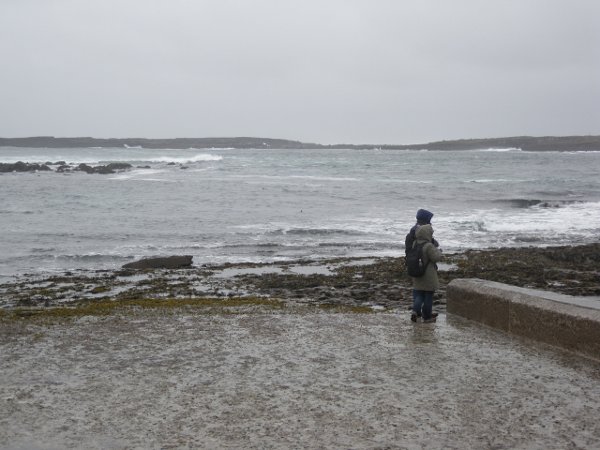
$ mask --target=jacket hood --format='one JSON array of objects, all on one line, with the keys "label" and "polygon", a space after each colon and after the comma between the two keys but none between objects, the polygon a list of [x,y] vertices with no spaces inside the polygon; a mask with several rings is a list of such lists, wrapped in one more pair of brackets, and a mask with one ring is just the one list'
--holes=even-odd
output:
[{"label": "jacket hood", "polygon": [[419,209],[416,215],[417,223],[422,224],[430,224],[431,220],[434,215],[434,214],[427,210],[423,209]]},{"label": "jacket hood", "polygon": [[431,242],[433,237],[433,229],[431,225],[429,224],[425,224],[427,225],[422,225],[416,228],[415,238],[419,241],[427,241]]}]

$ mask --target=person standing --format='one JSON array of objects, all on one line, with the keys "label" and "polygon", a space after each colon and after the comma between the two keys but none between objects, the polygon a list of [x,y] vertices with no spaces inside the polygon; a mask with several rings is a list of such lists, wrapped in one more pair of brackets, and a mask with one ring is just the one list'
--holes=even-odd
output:
[{"label": "person standing", "polygon": [[426,266],[425,273],[420,277],[412,277],[413,285],[413,308],[410,321],[417,322],[418,317],[422,317],[424,323],[435,322],[437,315],[432,312],[433,300],[433,294],[439,287],[439,282],[436,263],[441,260],[442,254],[438,247],[438,244],[433,237],[434,230],[430,222],[433,214],[425,210],[419,210],[417,214],[417,224],[413,228],[415,231],[414,236],[413,246],[423,244],[423,261]]}]

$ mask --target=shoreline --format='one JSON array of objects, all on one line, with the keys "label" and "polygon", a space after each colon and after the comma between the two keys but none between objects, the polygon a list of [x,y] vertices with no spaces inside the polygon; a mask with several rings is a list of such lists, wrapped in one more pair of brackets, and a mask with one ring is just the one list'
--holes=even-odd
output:
[{"label": "shoreline", "polygon": [[489,138],[458,139],[408,144],[367,144],[351,144],[347,143],[325,144],[302,142],[297,140],[249,137],[187,138],[156,139],[146,138],[107,138],[39,136],[15,138],[0,137],[0,147],[59,148],[115,148],[186,149],[190,148],[207,149],[291,149],[295,150],[312,149],[325,149],[372,150],[376,149],[391,150],[484,150],[492,148],[499,149],[520,149],[524,151],[600,151],[600,136],[594,135],[579,136],[516,136]]},{"label": "shoreline", "polygon": [[[181,269],[129,270],[80,270],[45,276],[28,275],[0,285],[0,312],[15,309],[50,309],[54,307],[77,307],[92,302],[154,299],[225,299],[251,297],[276,299],[287,303],[318,306],[369,307],[378,310],[408,310],[412,303],[411,279],[405,274],[403,257],[352,257],[321,260],[303,260],[281,263],[248,263],[193,266]],[[575,296],[600,296],[600,243],[586,245],[539,248],[503,248],[483,250],[470,250],[446,255],[439,268],[440,286],[434,297],[434,308],[439,312],[445,311],[446,285],[455,278],[480,278],[521,287],[538,289]]]}]

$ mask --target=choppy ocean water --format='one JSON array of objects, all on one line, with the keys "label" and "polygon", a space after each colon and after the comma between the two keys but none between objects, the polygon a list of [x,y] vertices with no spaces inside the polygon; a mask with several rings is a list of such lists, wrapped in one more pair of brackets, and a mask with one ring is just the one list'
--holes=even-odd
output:
[{"label": "choppy ocean water", "polygon": [[220,149],[36,149],[0,147],[0,163],[63,161],[73,164],[105,164],[109,162],[130,162],[134,169],[111,175],[45,172],[0,174],[0,280],[20,274],[79,269],[111,269],[141,257],[180,254],[193,254],[195,263],[254,262],[345,256],[398,256],[403,254],[404,235],[413,223],[417,208],[426,208],[434,212],[433,226],[444,251],[507,246],[541,246],[590,243],[600,241],[600,152],[445,151]]}]

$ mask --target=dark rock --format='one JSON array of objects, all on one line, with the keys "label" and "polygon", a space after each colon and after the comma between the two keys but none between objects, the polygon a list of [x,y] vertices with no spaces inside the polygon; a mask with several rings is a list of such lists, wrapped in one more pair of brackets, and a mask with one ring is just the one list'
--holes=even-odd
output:
[{"label": "dark rock", "polygon": [[132,165],[128,163],[124,163],[120,162],[118,163],[111,163],[106,166],[105,167],[109,170],[115,171],[126,170],[132,168]]},{"label": "dark rock", "polygon": [[32,164],[19,161],[15,163],[0,163],[0,173],[21,172],[49,171],[52,171],[47,165],[43,164]]},{"label": "dark rock", "polygon": [[22,172],[28,171],[30,167],[30,165],[21,161],[17,161],[19,162],[14,163],[13,167],[13,171]]},{"label": "dark rock", "polygon": [[157,257],[158,258],[147,258],[134,262],[126,264],[121,267],[124,269],[175,269],[189,267],[191,266],[193,257],[189,255],[185,255],[183,256]]},{"label": "dark rock", "polygon": [[83,171],[89,174],[95,174],[93,173],[102,174],[112,174],[120,170],[124,170],[128,169],[132,167],[132,165],[127,163],[111,163],[107,165],[102,165],[94,167],[82,163],[77,166],[77,170]]},{"label": "dark rock", "polygon": [[77,170],[87,172],[85,173],[91,174],[95,172],[95,168],[83,163],[82,163],[77,166]]},{"label": "dark rock", "polygon": [[116,172],[107,166],[99,166],[95,168],[95,173],[102,174],[113,174]]}]

